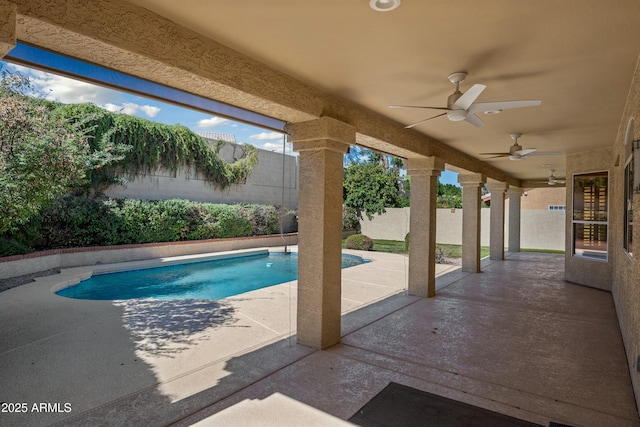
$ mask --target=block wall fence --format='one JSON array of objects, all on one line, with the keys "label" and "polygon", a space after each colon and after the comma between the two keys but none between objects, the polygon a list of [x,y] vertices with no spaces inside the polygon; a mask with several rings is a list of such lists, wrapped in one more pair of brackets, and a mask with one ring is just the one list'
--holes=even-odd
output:
[{"label": "block wall fence", "polygon": [[[521,210],[521,248],[532,249],[559,250],[565,250],[565,211],[528,210]],[[372,220],[365,219],[360,221],[362,233],[373,239],[398,240],[403,240],[409,229],[410,208],[387,208],[385,214],[375,215]],[[436,228],[436,242],[444,244],[462,244],[462,209],[437,209]],[[490,208],[483,208],[481,214],[481,246],[489,246],[490,216]],[[505,224],[505,247],[508,240],[508,210],[507,208]]]}]

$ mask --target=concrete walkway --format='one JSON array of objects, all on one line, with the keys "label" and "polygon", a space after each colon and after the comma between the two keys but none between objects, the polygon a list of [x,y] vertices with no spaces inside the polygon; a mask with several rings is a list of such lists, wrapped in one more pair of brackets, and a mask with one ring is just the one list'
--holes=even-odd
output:
[{"label": "concrete walkway", "polygon": [[[392,381],[547,425],[550,420],[577,426],[635,426],[639,425],[611,294],[562,282],[563,256],[513,253],[505,262],[485,262],[482,274],[463,274],[455,266],[439,266],[436,298],[422,299],[406,295],[407,257],[392,254],[364,253],[375,262],[343,270],[343,343],[322,352],[295,345],[295,281],[218,301],[83,301],[61,298],[49,292],[52,284],[46,279],[0,293],[1,350],[0,357],[0,402],[27,402],[28,413],[0,413],[0,425],[47,425],[58,421],[63,425],[340,425]],[[35,412],[33,404],[43,408],[56,412]]]}]

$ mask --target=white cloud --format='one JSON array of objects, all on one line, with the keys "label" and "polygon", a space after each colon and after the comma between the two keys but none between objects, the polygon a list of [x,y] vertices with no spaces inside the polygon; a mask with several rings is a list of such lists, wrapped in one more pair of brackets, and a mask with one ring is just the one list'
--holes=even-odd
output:
[{"label": "white cloud", "polygon": [[139,105],[132,103],[123,103],[121,107],[121,112],[128,115],[136,115],[139,109]]},{"label": "white cloud", "polygon": [[[267,142],[258,147],[264,150],[282,153],[283,149],[283,143],[281,142]],[[285,153],[290,153],[292,152],[292,148],[291,144],[287,144],[285,149]]]},{"label": "white cloud", "polygon": [[122,95],[117,91],[89,83],[68,78],[45,72],[24,67],[14,64],[8,64],[10,69],[29,77],[36,95],[42,96],[50,100],[65,103],[92,103],[113,112],[119,112],[131,115],[137,115],[141,113],[151,118],[155,117],[162,109],[149,105],[141,105],[134,103],[123,103],[119,105],[114,102],[122,99]]},{"label": "white cloud", "polygon": [[[250,134],[250,139],[259,141],[272,140],[282,140],[283,136],[281,133],[273,132],[260,132],[262,133],[251,135]],[[280,148],[283,144],[279,144]]]},{"label": "white cloud", "polygon": [[28,68],[13,64],[8,64],[8,68],[29,77],[35,93],[50,100],[65,103],[93,103],[97,105],[102,105],[110,101],[121,97],[116,91],[92,84]]},{"label": "white cloud", "polygon": [[107,103],[103,105],[104,106],[102,107],[111,112],[117,113],[122,111],[122,107],[118,105],[111,103]]},{"label": "white cloud", "polygon": [[119,105],[111,103],[107,103],[102,106],[109,111],[117,113],[121,113],[135,116],[141,112],[151,118],[155,117],[161,109],[157,107],[146,105],[142,106],[138,104],[134,103],[123,103]]},{"label": "white cloud", "polygon": [[148,117],[152,118],[156,116],[160,111],[161,109],[158,107],[147,105],[143,105],[145,106],[140,106],[140,110],[144,112]]},{"label": "white cloud", "polygon": [[265,143],[259,148],[270,151],[282,151],[282,144],[274,143]]},{"label": "white cloud", "polygon": [[200,128],[212,128],[220,125],[230,120],[218,117],[211,117],[211,118],[198,121],[197,126]]}]

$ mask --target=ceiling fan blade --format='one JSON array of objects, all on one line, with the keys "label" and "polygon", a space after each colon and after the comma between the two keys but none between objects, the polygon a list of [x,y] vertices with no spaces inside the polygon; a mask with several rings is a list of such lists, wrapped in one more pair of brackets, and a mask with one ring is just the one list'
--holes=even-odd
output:
[{"label": "ceiling fan blade", "polygon": [[493,152],[491,153],[479,153],[479,155],[488,155],[503,156],[507,156],[511,155],[511,153],[499,152]]},{"label": "ceiling fan blade", "polygon": [[420,124],[433,119],[446,115],[448,113],[444,113],[437,115],[420,121],[404,127],[407,129],[409,129],[414,127]]},{"label": "ceiling fan blade", "polygon": [[476,103],[470,106],[468,110],[469,113],[488,112],[505,110],[506,109],[520,108],[524,107],[537,106],[541,105],[541,100],[522,100],[520,101],[506,101],[492,102]]},{"label": "ceiling fan blade", "polygon": [[420,106],[400,105],[389,105],[388,108],[400,109],[401,108],[410,108],[427,109],[444,110],[449,111],[450,109],[446,107],[440,107]]},{"label": "ceiling fan blade", "polygon": [[484,126],[484,122],[478,117],[474,114],[467,114],[464,120],[468,122],[477,127],[482,127]]},{"label": "ceiling fan blade", "polygon": [[550,156],[559,155],[563,155],[566,153],[560,152],[540,152],[536,151],[535,153],[530,153],[529,156]]},{"label": "ceiling fan blade", "polygon": [[537,150],[534,148],[530,148],[532,149],[524,149],[516,151],[515,152],[514,154],[516,154],[522,157],[525,156],[529,155],[535,152]]},{"label": "ceiling fan blade", "polygon": [[470,107],[477,98],[484,90],[487,86],[480,84],[475,84],[470,88],[457,100],[453,103],[452,108],[455,109],[460,108],[466,110]]},{"label": "ceiling fan blade", "polygon": [[479,154],[485,155],[496,154],[489,157],[488,156],[485,160],[493,159],[498,158],[502,158],[510,156],[510,154],[508,153],[481,153]]}]

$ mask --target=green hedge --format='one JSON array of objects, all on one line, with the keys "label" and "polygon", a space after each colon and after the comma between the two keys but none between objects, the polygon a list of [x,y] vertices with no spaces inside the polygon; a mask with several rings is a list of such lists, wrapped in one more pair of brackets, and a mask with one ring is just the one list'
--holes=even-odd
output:
[{"label": "green hedge", "polygon": [[153,201],[129,199],[91,198],[80,196],[65,196],[43,210],[25,225],[0,236],[0,256],[5,256],[58,248],[117,245],[124,244],[179,241],[275,234],[280,231],[280,211],[272,206],[251,204],[245,205],[237,204],[231,205],[196,202],[178,199]]}]

